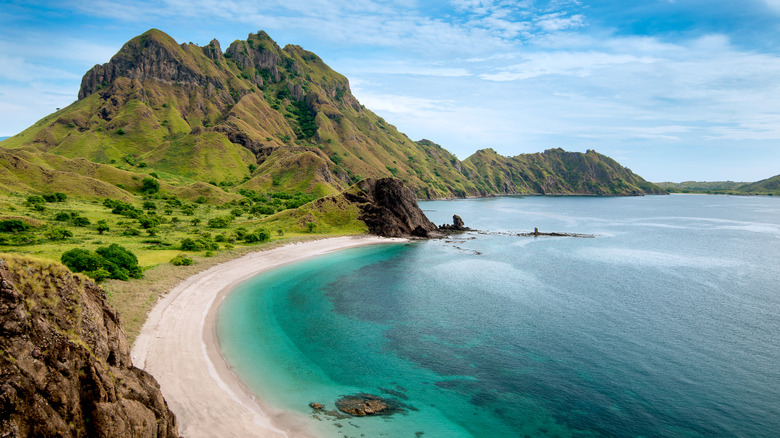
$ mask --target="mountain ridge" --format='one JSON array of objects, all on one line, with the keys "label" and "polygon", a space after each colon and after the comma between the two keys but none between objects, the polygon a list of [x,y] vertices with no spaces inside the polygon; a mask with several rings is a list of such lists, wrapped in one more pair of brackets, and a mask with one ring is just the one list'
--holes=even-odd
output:
[{"label": "mountain ridge", "polygon": [[293,44],[281,48],[263,31],[231,43],[224,53],[217,39],[202,47],[192,44],[179,44],[164,32],[153,29],[127,42],[109,62],[93,67],[83,77],[77,101],[2,143],[7,148],[52,153],[73,159],[80,158],[134,172],[153,172],[181,183],[210,182],[217,186],[269,191],[305,192],[323,196],[339,193],[363,178],[397,177],[421,199],[509,194],[571,194],[634,195],[665,192],[602,155],[594,153],[568,153],[559,149],[507,158],[484,149],[461,161],[441,146],[428,140],[414,141],[359,103],[351,93],[348,79],[329,68],[317,55]]}]

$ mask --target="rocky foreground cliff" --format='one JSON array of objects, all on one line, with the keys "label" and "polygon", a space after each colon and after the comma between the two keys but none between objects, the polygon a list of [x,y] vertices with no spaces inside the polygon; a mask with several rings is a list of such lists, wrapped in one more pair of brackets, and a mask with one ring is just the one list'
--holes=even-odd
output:
[{"label": "rocky foreground cliff", "polygon": [[74,275],[57,263],[34,261],[18,257],[0,256],[0,437],[178,437],[176,419],[164,400],[157,383],[152,376],[132,365],[129,346],[116,313],[107,303],[105,293],[94,283],[84,277]]}]

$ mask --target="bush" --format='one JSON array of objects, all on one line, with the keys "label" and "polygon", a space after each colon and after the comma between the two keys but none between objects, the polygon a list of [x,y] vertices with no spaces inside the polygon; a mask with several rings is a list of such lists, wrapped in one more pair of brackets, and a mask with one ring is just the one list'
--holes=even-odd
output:
[{"label": "bush", "polygon": [[74,225],[80,227],[85,227],[90,225],[91,223],[89,219],[85,217],[77,217],[73,219],[73,221]]},{"label": "bush", "polygon": [[160,217],[153,215],[145,215],[143,216],[139,216],[137,219],[140,225],[144,229],[149,229],[157,226],[161,224],[162,220]]},{"label": "bush", "polygon": [[87,275],[99,281],[106,278],[110,278],[122,280],[128,280],[128,278],[141,278],[142,273],[135,255],[131,252],[116,244],[111,244],[110,246],[98,248],[95,252],[79,248],[72,249],[62,254],[61,259],[62,263],[75,272],[83,272]]},{"label": "bush", "polygon": [[99,234],[103,234],[105,232],[110,230],[110,229],[106,220],[99,220],[97,223],[97,228],[96,228]]},{"label": "bush", "polygon": [[126,280],[128,275],[133,278],[142,278],[142,272],[138,265],[138,261],[136,257],[133,253],[117,244],[112,244],[107,247],[100,247],[95,252],[105,259],[104,267],[111,273],[111,278]]},{"label": "bush", "polygon": [[101,256],[91,251],[80,248],[76,248],[65,252],[61,257],[61,262],[74,272],[93,272],[99,269],[103,268],[103,261]]},{"label": "bush", "polygon": [[180,254],[176,256],[170,261],[174,266],[188,266],[193,264],[193,259],[190,258],[183,254]]},{"label": "bush", "polygon": [[49,239],[57,241],[65,239],[69,237],[73,237],[73,233],[69,230],[65,228],[53,228],[46,233],[46,235]]},{"label": "bush", "polygon": [[180,246],[181,250],[186,251],[198,251],[203,249],[203,245],[193,239],[189,238],[185,238],[181,240]]},{"label": "bush", "polygon": [[156,205],[153,201],[145,201],[142,206],[143,209],[146,210],[156,210],[157,206]]},{"label": "bush", "polygon": [[254,214],[260,214],[267,215],[274,214],[276,211],[274,207],[266,205],[256,205],[251,208],[251,213]]},{"label": "bush", "polygon": [[71,219],[71,215],[69,213],[65,212],[60,212],[55,215],[54,220],[59,221],[67,221]]},{"label": "bush", "polygon": [[251,233],[249,233],[244,236],[244,240],[248,243],[257,243],[269,241],[271,236],[269,231],[264,229],[260,228]]},{"label": "bush", "polygon": [[143,214],[143,210],[137,208],[128,203],[118,200],[106,198],[103,203],[104,206],[112,209],[112,213],[132,218],[136,218],[142,214]]},{"label": "bush", "polygon": [[150,177],[145,177],[147,178],[143,178],[142,183],[141,192],[145,194],[153,194],[159,192],[160,185],[158,181],[154,178]]},{"label": "bush", "polygon": [[49,203],[59,202],[63,202],[67,199],[67,195],[65,193],[57,192],[56,193],[50,194],[45,194],[42,196],[45,201]]},{"label": "bush", "polygon": [[132,227],[127,227],[122,233],[123,236],[137,236],[141,234],[140,230],[137,229]]},{"label": "bush", "polygon": [[26,202],[29,206],[33,206],[37,204],[43,204],[46,202],[44,198],[40,196],[35,195],[31,195],[26,198]]},{"label": "bush", "polygon": [[11,219],[9,220],[4,220],[0,221],[0,232],[14,232],[12,233],[22,232],[26,231],[30,229],[30,225],[18,219]]},{"label": "bush", "polygon": [[208,228],[227,228],[232,220],[232,216],[221,216],[223,217],[212,218],[208,220]]}]

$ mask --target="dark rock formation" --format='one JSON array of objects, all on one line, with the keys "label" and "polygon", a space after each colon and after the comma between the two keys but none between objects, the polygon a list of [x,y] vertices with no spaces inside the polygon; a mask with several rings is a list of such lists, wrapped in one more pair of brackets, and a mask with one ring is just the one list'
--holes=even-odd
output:
[{"label": "dark rock formation", "polygon": [[361,181],[342,194],[349,201],[358,205],[361,211],[359,219],[365,222],[372,234],[388,237],[406,237],[410,236],[425,237],[438,229],[425,215],[419,207],[412,191],[403,185],[399,180],[392,178],[375,179],[369,178]]},{"label": "dark rock formation", "polygon": [[403,405],[395,400],[383,398],[375,395],[361,393],[356,395],[344,396],[336,401],[336,406],[340,411],[348,414],[354,416],[390,415],[403,410]]},{"label": "dark rock formation", "polygon": [[176,419],[169,409],[154,378],[143,370],[133,367],[128,344],[116,313],[107,303],[105,293],[94,283],[84,277],[73,275],[60,264],[39,262],[13,257],[0,262],[0,436],[5,437],[178,437]]},{"label": "dark rock formation", "polygon": [[318,410],[322,410],[324,407],[324,405],[320,403],[314,402],[313,402],[308,405],[313,409]]},{"label": "dark rock formation", "polygon": [[453,222],[451,225],[447,224],[444,224],[438,227],[439,231],[444,232],[450,232],[469,231],[471,228],[466,227],[464,222],[462,218],[457,215],[453,215]]}]

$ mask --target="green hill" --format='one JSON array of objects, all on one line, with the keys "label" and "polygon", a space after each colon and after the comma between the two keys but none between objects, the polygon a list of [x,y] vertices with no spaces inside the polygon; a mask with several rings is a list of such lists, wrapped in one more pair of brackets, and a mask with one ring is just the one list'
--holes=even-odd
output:
[{"label": "green hill", "polygon": [[[77,101],[0,144],[10,153],[25,152],[21,158],[39,167],[28,167],[29,177],[1,170],[0,185],[9,190],[37,189],[24,178],[43,180],[47,171],[65,172],[81,158],[102,166],[89,176],[75,170],[66,179],[82,181],[83,176],[128,190],[134,175],[154,173],[171,188],[206,182],[228,191],[301,192],[321,196],[338,193],[363,178],[397,177],[420,198],[460,197],[518,193],[631,195],[666,192],[630,172],[609,158],[591,151],[585,154],[553,150],[540,154],[503,157],[490,150],[482,150],[462,162],[438,144],[426,140],[414,141],[362,105],[352,96],[348,80],[328,67],[318,56],[292,44],[281,49],[264,31],[231,43],[224,53],[216,39],[204,47],[179,43],[155,28],[127,42],[108,63],[94,66],[83,78]],[[94,196],[98,183],[89,181],[83,195]],[[67,184],[76,191],[86,183]],[[72,160],[55,162],[53,155]]]},{"label": "green hill", "polygon": [[770,195],[780,195],[780,175],[776,175],[776,176],[753,183],[745,185],[739,188],[739,192],[747,194]]},{"label": "green hill", "polygon": [[669,182],[661,182],[656,184],[666,190],[675,193],[695,193],[718,194],[751,195],[780,195],[780,174],[773,177],[753,183],[747,182],[721,181],[704,182],[700,181],[687,181],[679,183]]}]

